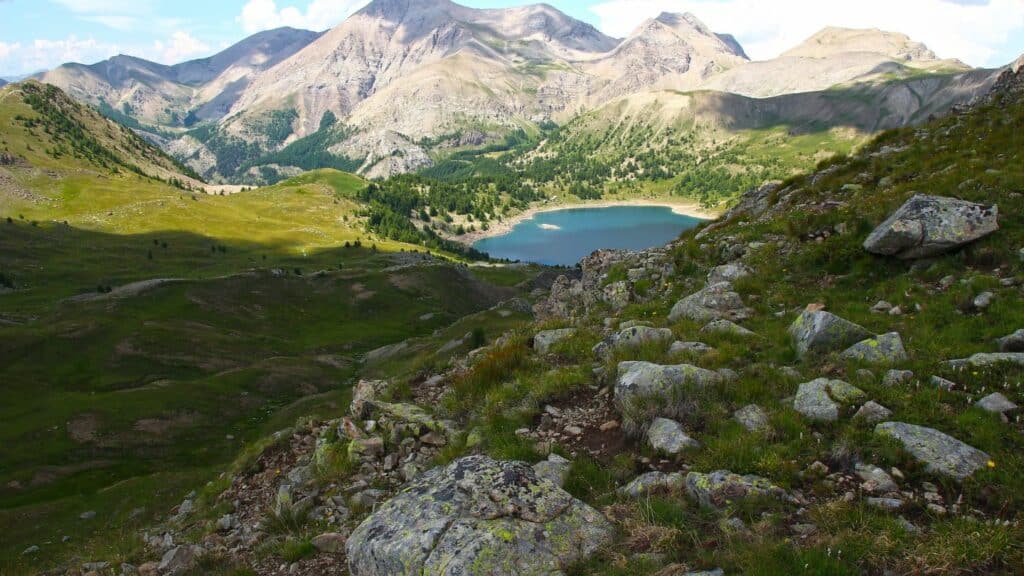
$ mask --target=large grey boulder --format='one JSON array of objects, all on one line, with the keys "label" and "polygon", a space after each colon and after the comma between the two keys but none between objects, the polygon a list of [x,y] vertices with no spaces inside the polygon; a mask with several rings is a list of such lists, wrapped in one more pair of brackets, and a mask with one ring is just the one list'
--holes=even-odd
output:
[{"label": "large grey boulder", "polygon": [[863,244],[864,248],[871,253],[905,259],[916,259],[938,255],[982,238],[998,230],[998,206],[986,206],[948,197],[915,195],[870,234]]},{"label": "large grey boulder", "polygon": [[752,498],[769,497],[788,502],[793,502],[792,497],[784,490],[776,486],[765,478],[753,475],[741,475],[723,470],[706,474],[694,472],[687,474],[685,482],[686,490],[689,496],[705,507],[723,508],[731,504],[740,502]]},{"label": "large grey boulder", "polygon": [[832,422],[838,419],[840,406],[862,400],[865,396],[863,391],[843,381],[820,378],[813,381],[801,384],[795,397],[793,405],[795,410],[807,418],[819,421]]},{"label": "large grey boulder", "polygon": [[975,405],[983,410],[994,413],[1003,414],[1017,410],[1018,406],[1001,393],[996,392],[988,395],[978,401]]},{"label": "large grey boulder", "polygon": [[614,534],[613,528],[601,514],[536,474],[528,464],[517,462],[499,462],[484,456],[468,456],[420,475],[355,529],[346,544],[349,570],[353,576],[442,575],[555,575],[610,542]]},{"label": "large grey boulder", "polygon": [[645,420],[658,416],[667,417],[677,417],[685,413],[688,402],[687,391],[692,387],[699,388],[722,382],[722,376],[716,372],[685,364],[677,365],[660,365],[647,362],[630,362],[620,362],[617,369],[618,374],[614,389],[614,401],[628,428],[643,424]]},{"label": "large grey boulder", "polygon": [[824,310],[807,309],[794,322],[789,329],[799,356],[803,357],[810,354],[824,354],[845,349],[872,336],[870,332],[864,328]]},{"label": "large grey boulder", "polygon": [[906,361],[908,357],[901,337],[896,331],[875,337],[866,339],[853,345],[841,354],[842,359],[859,361],[877,364],[894,364]]},{"label": "large grey boulder", "polygon": [[731,283],[727,282],[721,282],[709,286],[702,290],[684,298],[677,302],[672,309],[669,316],[669,322],[676,322],[683,319],[687,319],[704,323],[716,320],[742,320],[749,317],[751,312],[745,305],[740,295],[735,292]]},{"label": "large grey boulder", "polygon": [[637,347],[647,343],[656,342],[662,342],[666,343],[671,342],[674,338],[673,332],[667,328],[656,328],[645,326],[633,326],[623,330],[616,335],[614,341],[615,348],[626,348]]},{"label": "large grey boulder", "polygon": [[1005,337],[997,339],[997,343],[1001,352],[1024,352],[1024,329],[1021,329]]},{"label": "large grey boulder", "polygon": [[727,282],[731,283],[751,275],[752,271],[745,265],[741,263],[728,263],[712,269],[707,278],[708,285],[713,285],[723,282]]},{"label": "large grey boulder", "polygon": [[563,329],[548,330],[537,333],[534,337],[534,350],[541,354],[547,354],[555,344],[573,336],[577,331],[572,328],[565,328]]},{"label": "large grey boulder", "polygon": [[700,444],[686,433],[680,423],[666,418],[655,418],[647,432],[648,443],[655,451],[675,456],[687,449],[700,448]]},{"label": "large grey boulder", "polygon": [[939,431],[930,428],[899,422],[886,422],[876,425],[875,434],[891,437],[900,442],[906,450],[918,460],[925,464],[928,471],[950,477],[960,482],[978,470],[985,467],[991,459],[987,454]]}]

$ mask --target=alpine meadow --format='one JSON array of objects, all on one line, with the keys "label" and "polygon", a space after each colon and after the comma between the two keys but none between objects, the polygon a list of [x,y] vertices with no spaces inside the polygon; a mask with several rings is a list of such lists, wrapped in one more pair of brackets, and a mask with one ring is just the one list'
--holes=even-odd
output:
[{"label": "alpine meadow", "polygon": [[[815,9],[838,20],[772,57],[764,57],[763,27],[715,31],[688,9],[708,8],[716,28],[732,1],[679,0],[680,11],[657,13],[660,0],[635,3],[646,19],[624,38],[608,34],[608,19],[576,19],[622,5],[620,0],[527,5],[480,0],[232,1],[203,15],[170,3],[0,2],[0,15],[27,28],[0,33],[0,92],[0,574],[14,576],[763,576],[1024,575],[1024,56],[1002,66],[975,68],[898,31],[845,27],[850,12],[821,1]],[[1000,1],[913,0],[936,8],[935,24],[965,14],[960,46]],[[75,30],[66,45],[24,39],[37,27],[51,37]],[[179,32],[173,45],[154,39],[188,22],[204,41]],[[89,64],[61,61],[116,53],[131,44],[139,50]],[[1024,37],[1024,10],[1003,6],[1022,21],[1003,48]],[[249,27],[259,8],[280,28]],[[288,27],[330,14],[322,30]],[[157,51],[131,41],[145,29]],[[214,16],[237,2],[236,20]]]}]

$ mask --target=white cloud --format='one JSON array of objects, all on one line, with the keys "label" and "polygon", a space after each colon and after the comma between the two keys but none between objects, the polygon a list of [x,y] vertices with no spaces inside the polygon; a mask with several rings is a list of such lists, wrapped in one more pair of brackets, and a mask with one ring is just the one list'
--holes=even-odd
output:
[{"label": "white cloud", "polygon": [[237,18],[246,32],[251,34],[256,32],[286,26],[303,29],[322,30],[332,27],[363,6],[367,4],[369,0],[310,0],[304,11],[298,7],[290,5],[278,7],[276,0],[249,0],[243,7],[241,13]]},{"label": "white cloud", "polygon": [[178,30],[165,39],[155,40],[150,45],[123,45],[98,40],[94,38],[79,38],[75,34],[62,39],[36,39],[29,43],[0,43],[0,69],[4,74],[19,75],[57,67],[62,64],[72,62],[89,64],[104,60],[120,53],[126,53],[165,64],[176,64],[186,60],[207,55],[212,51],[211,46],[188,33]]},{"label": "white cloud", "polygon": [[991,0],[986,3],[949,0],[860,0],[856,2],[788,0],[606,0],[591,7],[605,32],[617,36],[626,36],[645,19],[663,12],[692,12],[717,32],[734,34],[754,59],[771,58],[798,44],[825,26],[876,28],[904,33],[926,44],[943,58],[958,58],[972,65],[998,66],[1007,63],[998,61],[1005,45],[1013,38],[1024,36],[1024,3],[1020,0]]},{"label": "white cloud", "polygon": [[192,36],[186,31],[176,31],[167,42],[155,41],[154,46],[157,61],[166,64],[176,64],[198,56],[207,54],[210,50],[210,46],[202,41]]}]

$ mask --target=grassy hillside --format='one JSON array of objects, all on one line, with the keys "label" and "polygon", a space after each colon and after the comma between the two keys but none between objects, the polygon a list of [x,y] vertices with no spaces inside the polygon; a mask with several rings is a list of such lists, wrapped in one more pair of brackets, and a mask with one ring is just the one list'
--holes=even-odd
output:
[{"label": "grassy hillside", "polygon": [[[566,573],[582,575],[664,575],[716,569],[743,575],[1017,574],[1024,563],[1024,439],[1019,412],[999,415],[976,406],[978,399],[996,390],[1020,406],[1022,366],[1008,363],[961,369],[947,361],[997,349],[995,340],[1024,327],[1021,291],[1024,280],[1024,166],[1017,160],[1023,151],[1024,83],[1020,77],[991,100],[923,126],[886,132],[855,154],[823,162],[812,172],[748,194],[721,221],[687,233],[668,247],[636,255],[600,255],[585,262],[582,283],[550,297],[576,314],[557,314],[527,326],[511,312],[475,314],[445,332],[413,340],[386,359],[366,363],[365,374],[390,380],[382,395],[390,402],[411,402],[455,427],[430,464],[445,464],[464,455],[482,453],[500,459],[540,462],[553,452],[571,459],[564,490],[601,511],[617,527],[613,542]],[[999,230],[977,242],[926,260],[908,261],[872,255],[862,247],[869,233],[916,192],[955,197],[999,207]],[[285,528],[263,534],[255,547],[238,553],[217,549],[214,519],[226,508],[224,502],[201,509],[184,522],[160,524],[212,550],[197,570],[213,574],[238,574],[297,561],[299,570],[345,571],[344,553],[318,552],[310,541],[325,530],[347,534],[373,511],[353,504],[351,515],[329,521],[298,517]],[[659,410],[664,402],[678,403],[674,417],[700,445],[671,458],[628,433],[627,416],[613,400],[620,361],[641,361],[716,370],[721,378],[687,385],[645,407]],[[875,333],[899,332],[908,358],[876,364],[841,357],[838,351],[800,357],[788,329],[808,305],[820,306]],[[926,461],[946,454],[916,457],[853,413],[870,399],[892,411],[883,419],[933,428],[985,452],[986,460],[961,482],[929,470]],[[733,284],[750,313],[741,323],[752,334],[709,333],[702,322],[668,319],[674,303],[706,286],[709,271],[728,262],[745,265],[752,272]],[[378,464],[394,446],[375,456],[358,452],[369,440],[360,433],[338,434],[335,422],[305,426],[297,438],[322,438],[337,457],[312,484],[324,500],[361,479],[390,492],[401,488]],[[785,491],[793,500],[748,494],[741,485],[715,493],[705,506],[680,486],[631,497],[618,490],[644,472],[709,473],[720,470],[756,475]],[[818,378],[840,379],[860,389],[862,396],[838,409],[835,422],[813,421],[793,405],[800,386]],[[267,475],[246,470],[245,462],[281,462],[279,448],[238,461],[224,480],[203,493],[207,502],[233,498]],[[631,346],[616,344],[617,327],[626,322],[666,329],[670,338]],[[494,343],[467,355],[448,346],[462,331],[505,331]],[[857,464],[876,466],[898,486],[883,490],[857,476]],[[766,428],[750,431],[733,415],[753,403],[764,411]],[[575,328],[545,353],[537,352],[534,338],[542,329]],[[322,452],[293,441],[284,471]],[[246,513],[273,519],[273,497],[248,499]],[[706,343],[707,352],[669,351],[672,341]],[[110,557],[134,562],[153,557],[154,551],[122,551]],[[607,296],[613,284],[630,296],[624,307],[613,307]],[[890,368],[913,371],[908,380],[885,381]],[[898,314],[871,311],[881,299],[900,309]],[[661,257],[674,265],[668,278],[656,278],[662,271]],[[950,389],[933,384],[933,376],[953,381]],[[609,346],[604,357],[595,350],[600,341]]]},{"label": "grassy hillside", "polygon": [[[207,195],[167,157],[122,128],[52,90],[28,82],[0,91],[0,323],[0,522],[6,533],[0,548],[0,573],[37,573],[42,564],[24,563],[20,553],[33,544],[49,547],[45,565],[90,561],[79,555],[113,545],[129,549],[138,545],[137,527],[150,524],[197,484],[207,481],[255,441],[305,415],[339,415],[368,351],[410,338],[426,337],[519,292],[512,286],[536,273],[532,268],[474,275],[448,256],[428,258],[423,247],[386,240],[367,232],[360,195],[368,184],[360,178],[333,170],[314,171],[270,187],[229,195]],[[79,517],[95,510],[94,521]]]}]

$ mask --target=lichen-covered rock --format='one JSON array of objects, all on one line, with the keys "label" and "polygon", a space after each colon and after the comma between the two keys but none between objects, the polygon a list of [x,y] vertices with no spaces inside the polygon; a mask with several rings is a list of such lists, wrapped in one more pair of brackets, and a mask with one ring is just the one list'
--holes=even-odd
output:
[{"label": "lichen-covered rock", "polygon": [[539,332],[534,337],[534,350],[541,354],[545,354],[549,353],[553,345],[557,343],[573,336],[577,331],[572,328],[565,328]]},{"label": "lichen-covered rock", "polygon": [[793,404],[795,410],[810,419],[819,421],[832,422],[838,419],[840,406],[858,401],[866,396],[863,391],[843,381],[821,378],[800,385]]},{"label": "lichen-covered rock", "polygon": [[794,322],[789,329],[799,356],[803,357],[809,354],[826,354],[830,352],[843,350],[873,335],[866,329],[826,311],[807,309]]},{"label": "lichen-covered rock", "polygon": [[635,326],[624,329],[615,336],[614,343],[616,348],[620,348],[636,347],[649,342],[669,342],[673,340],[674,336],[671,330],[667,328],[656,328],[645,326]]},{"label": "lichen-covered rock", "polygon": [[906,450],[918,460],[925,464],[928,471],[950,477],[960,482],[978,470],[986,466],[991,459],[987,454],[935,429],[899,422],[886,422],[876,425],[875,433],[893,438],[900,442]]},{"label": "lichen-covered rock", "polygon": [[712,371],[685,364],[677,365],[659,365],[647,362],[623,362],[618,365],[618,374],[614,390],[614,400],[628,428],[635,429],[647,420],[658,416],[667,417],[677,417],[683,414],[688,401],[687,392],[689,387],[699,388],[722,382],[721,375]]},{"label": "lichen-covered rock", "polygon": [[672,354],[693,353],[698,354],[705,354],[714,351],[714,349],[706,344],[699,342],[688,342],[676,341],[670,346],[669,353]]},{"label": "lichen-covered rock", "polygon": [[667,473],[655,471],[642,474],[623,487],[619,488],[618,492],[629,497],[637,498],[660,492],[665,492],[683,489],[685,482],[685,477],[680,473]]},{"label": "lichen-covered rock", "polygon": [[755,432],[764,431],[769,429],[768,415],[760,406],[751,404],[736,411],[732,417],[750,432]]},{"label": "lichen-covered rock", "polygon": [[365,418],[364,407],[366,403],[379,397],[389,386],[388,382],[383,380],[360,380],[355,387],[353,391],[353,398],[350,407],[350,412],[353,417],[357,419],[361,419]]},{"label": "lichen-covered rock", "polygon": [[1003,414],[1017,410],[1018,406],[1001,393],[995,392],[983,398],[976,403],[976,406],[986,411],[994,413]]},{"label": "lichen-covered rock", "polygon": [[894,369],[888,371],[883,378],[882,383],[884,386],[891,387],[898,385],[907,384],[913,380],[915,376],[914,372],[907,370],[898,370]]},{"label": "lichen-covered rock", "polygon": [[694,472],[687,474],[685,482],[687,493],[704,507],[723,508],[731,504],[743,501],[749,498],[769,497],[788,502],[794,501],[791,496],[765,478],[753,475],[740,475],[728,471],[722,470],[706,474]]},{"label": "lichen-covered rock", "polygon": [[1001,364],[1015,364],[1024,366],[1024,353],[1016,352],[1003,352],[999,353],[979,353],[965,359],[952,360],[948,364],[954,367],[962,367],[967,366],[981,368],[985,368],[995,366]]},{"label": "lichen-covered rock", "polygon": [[902,206],[868,236],[863,245],[868,252],[905,259],[923,258],[937,255],[978,240],[998,230],[998,206],[986,206],[948,197],[915,195]]},{"label": "lichen-covered rock", "polygon": [[670,455],[677,455],[685,450],[699,448],[701,444],[687,434],[680,423],[666,418],[655,418],[648,430],[647,437],[649,445],[656,451]]},{"label": "lichen-covered rock", "polygon": [[484,456],[468,456],[422,474],[392,499],[384,503],[353,532],[345,546],[352,576],[442,575],[554,575],[593,553],[613,537],[613,528],[601,514],[536,474],[528,464],[517,462],[499,462]]},{"label": "lichen-covered rock", "polygon": [[729,320],[723,319],[710,322],[702,328],[700,332],[704,334],[721,334],[742,337],[752,337],[757,335],[755,333]]},{"label": "lichen-covered rock", "polygon": [[997,339],[997,343],[1001,352],[1024,352],[1024,329],[1021,329],[1005,337]]},{"label": "lichen-covered rock", "polygon": [[610,305],[613,310],[621,310],[628,306],[631,299],[631,293],[628,282],[624,281],[619,281],[610,284],[603,289],[602,294],[602,300]]},{"label": "lichen-covered rock", "polygon": [[875,337],[866,339],[853,345],[842,353],[841,358],[877,364],[892,364],[907,361],[907,354],[901,337],[896,331]]},{"label": "lichen-covered rock", "polygon": [[727,282],[731,283],[751,275],[752,271],[745,265],[741,263],[729,263],[714,268],[708,275],[707,282],[709,286],[723,282]]},{"label": "lichen-covered rock", "polygon": [[749,317],[751,312],[745,305],[740,295],[733,291],[732,283],[726,282],[721,282],[709,286],[702,290],[678,301],[671,310],[669,317],[669,322],[676,322],[683,319],[687,319],[699,322],[707,322],[724,319],[731,320],[741,320]]}]

